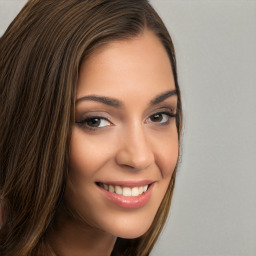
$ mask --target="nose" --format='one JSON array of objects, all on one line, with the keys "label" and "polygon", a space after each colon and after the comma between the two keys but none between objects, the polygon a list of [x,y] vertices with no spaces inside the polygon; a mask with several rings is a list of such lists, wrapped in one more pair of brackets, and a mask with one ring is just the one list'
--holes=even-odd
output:
[{"label": "nose", "polygon": [[116,155],[116,161],[118,165],[122,166],[129,167],[135,170],[142,170],[148,168],[154,161],[154,153],[142,126],[144,125],[135,125],[123,132],[121,138],[119,138],[120,143],[119,145],[119,149]]}]

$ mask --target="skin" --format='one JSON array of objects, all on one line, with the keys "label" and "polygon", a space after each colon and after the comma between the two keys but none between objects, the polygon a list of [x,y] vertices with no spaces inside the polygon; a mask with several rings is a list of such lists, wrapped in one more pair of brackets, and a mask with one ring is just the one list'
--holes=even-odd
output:
[{"label": "skin", "polygon": [[[65,200],[75,217],[68,217],[62,216],[59,221],[60,225],[52,237],[53,247],[61,256],[100,255],[110,255],[117,237],[130,238],[135,238],[145,233],[151,224],[167,189],[178,158],[178,137],[175,118],[162,113],[167,112],[171,114],[176,114],[177,95],[167,96],[158,103],[152,104],[153,99],[169,91],[176,90],[169,58],[162,44],[153,32],[146,30],[140,35],[131,39],[112,42],[96,51],[82,64],[77,88],[76,122],[73,126],[71,141],[70,156],[71,167],[66,186]],[[108,200],[96,184],[96,182],[121,181],[140,181],[145,179],[153,181],[152,194],[147,204],[137,209],[129,209],[121,207]],[[93,96],[110,97],[121,102],[121,106],[110,106],[101,102],[83,97]],[[104,119],[91,120],[96,116]],[[92,127],[93,120],[97,127]]]}]

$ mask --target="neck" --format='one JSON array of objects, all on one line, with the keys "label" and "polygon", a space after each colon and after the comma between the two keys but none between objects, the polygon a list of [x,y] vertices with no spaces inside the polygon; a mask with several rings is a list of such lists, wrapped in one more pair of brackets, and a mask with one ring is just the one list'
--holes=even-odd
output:
[{"label": "neck", "polygon": [[54,251],[58,256],[104,256],[111,255],[116,239],[117,238],[103,231],[96,228],[90,226],[74,218],[66,216],[61,216],[63,217],[58,218],[57,224],[55,225],[54,230],[49,231],[48,239],[49,243]]}]

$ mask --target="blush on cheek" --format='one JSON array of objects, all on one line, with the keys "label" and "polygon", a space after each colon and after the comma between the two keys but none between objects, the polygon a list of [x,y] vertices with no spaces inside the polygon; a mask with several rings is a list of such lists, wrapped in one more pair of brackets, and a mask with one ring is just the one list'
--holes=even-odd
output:
[{"label": "blush on cheek", "polygon": [[162,178],[164,179],[166,178],[170,178],[172,175],[177,164],[178,160],[178,145],[177,143],[177,147],[172,150],[173,151],[169,150],[169,154],[168,151],[161,151],[164,153],[160,156],[162,157],[162,161],[158,161],[161,162],[163,164],[160,168],[162,174]]}]

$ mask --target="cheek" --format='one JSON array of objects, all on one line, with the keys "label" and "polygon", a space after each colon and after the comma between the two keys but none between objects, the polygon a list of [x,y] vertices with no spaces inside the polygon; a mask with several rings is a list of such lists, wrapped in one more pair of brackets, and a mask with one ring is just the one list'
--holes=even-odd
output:
[{"label": "cheek", "polygon": [[176,133],[172,133],[172,134],[163,138],[159,144],[159,142],[155,144],[155,161],[161,173],[163,179],[170,179],[177,163],[178,159],[179,149],[178,136]]},{"label": "cheek", "polygon": [[110,152],[106,146],[104,147],[105,140],[100,138],[95,139],[93,136],[86,136],[83,132],[78,129],[74,128],[72,135],[71,141],[70,152],[70,167],[72,171],[70,174],[72,178],[75,175],[81,175],[90,179],[90,177],[96,173],[100,168],[102,166],[108,161]]},{"label": "cheek", "polygon": [[95,177],[104,165],[104,163],[108,161],[109,157],[106,148],[101,146],[104,144],[104,140],[99,139],[97,140],[92,136],[88,136],[82,131],[74,127],[72,133],[71,141],[70,146],[70,168],[67,180],[65,195],[65,199],[74,212],[84,219],[88,221],[93,223],[92,216],[95,215],[93,202],[97,202],[98,199],[94,193],[90,193],[95,190]]}]

